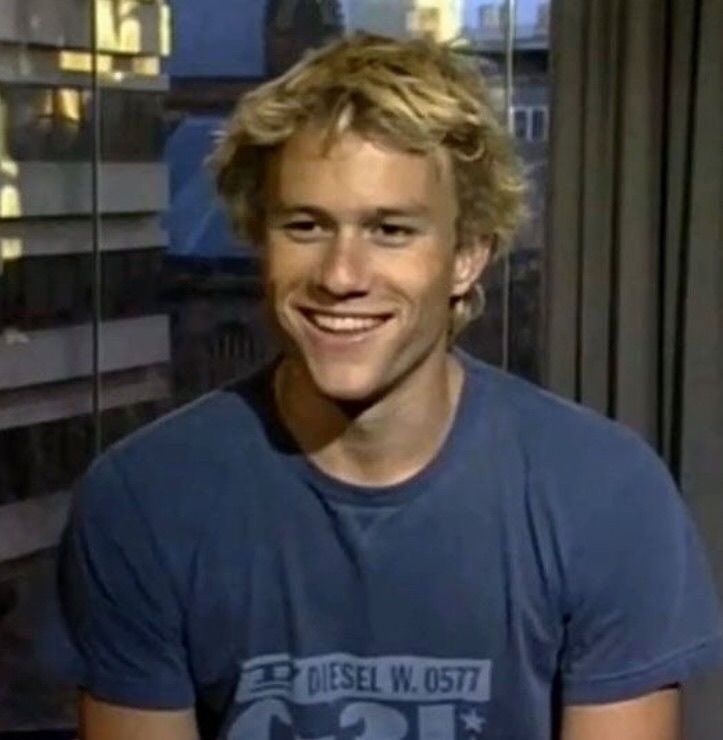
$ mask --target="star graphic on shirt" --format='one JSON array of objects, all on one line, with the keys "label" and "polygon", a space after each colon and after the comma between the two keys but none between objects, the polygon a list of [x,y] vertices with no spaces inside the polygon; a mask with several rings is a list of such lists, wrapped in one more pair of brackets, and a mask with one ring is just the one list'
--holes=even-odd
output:
[{"label": "star graphic on shirt", "polygon": [[477,714],[476,710],[471,709],[465,714],[461,714],[460,718],[464,724],[464,729],[466,732],[477,733],[481,733],[485,720],[483,717]]}]

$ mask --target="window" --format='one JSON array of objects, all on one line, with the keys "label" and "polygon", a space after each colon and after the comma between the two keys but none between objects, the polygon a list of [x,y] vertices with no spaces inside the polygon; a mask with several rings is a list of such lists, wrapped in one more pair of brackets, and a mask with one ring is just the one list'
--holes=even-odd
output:
[{"label": "window", "polygon": [[529,138],[533,141],[543,141],[547,139],[547,109],[542,107],[536,107],[531,110],[531,130]]},{"label": "window", "polygon": [[[520,230],[508,258],[490,266],[483,281],[487,297],[487,307],[482,317],[473,323],[462,339],[466,350],[534,380],[538,377],[539,308],[542,256],[545,245],[544,219],[548,130],[549,3],[542,0],[512,3],[488,1],[466,2],[461,12],[462,24],[461,36],[466,40],[467,52],[476,54],[484,64],[494,99],[501,101],[500,116],[508,121],[530,179],[530,217]],[[507,56],[508,24],[513,6],[517,15],[512,20],[513,58]],[[511,70],[512,76],[508,100],[507,77]]]},{"label": "window", "polygon": [[[486,275],[487,310],[463,335],[461,343],[470,352],[535,380],[537,371],[538,299],[543,238],[547,113],[548,3],[516,3],[513,96],[508,101],[506,29],[510,3],[451,0],[271,0],[251,3],[234,0],[128,0],[123,13],[114,12],[115,3],[98,0],[100,26],[95,50],[88,35],[87,3],[65,0],[44,3],[16,1],[15,37],[3,40],[9,69],[0,92],[2,162],[0,171],[0,673],[12,676],[0,731],[37,726],[39,716],[47,727],[68,725],[74,710],[54,694],[31,659],[23,625],[33,622],[41,595],[53,579],[53,548],[69,502],[69,486],[99,450],[157,416],[260,364],[277,349],[263,318],[255,253],[232,236],[225,216],[215,204],[204,161],[214,135],[241,94],[295,62],[302,52],[348,30],[360,29],[400,36],[420,34],[451,41],[487,73],[494,103],[502,121],[511,105],[510,126],[532,175],[532,219],[520,233],[507,263],[499,261]],[[96,51],[100,97],[94,100],[91,71]],[[94,368],[94,330],[114,357],[98,352]],[[93,172],[102,185],[97,203],[90,198]],[[27,539],[2,538],[3,531],[28,531]],[[100,142],[94,139],[95,104],[100,112]],[[103,268],[94,270],[94,248]]]},{"label": "window", "polygon": [[525,108],[515,108],[513,111],[514,133],[516,139],[523,140],[528,140],[529,122],[529,110]]},{"label": "window", "polygon": [[547,107],[539,106],[517,106],[513,108],[513,127],[515,138],[521,141],[536,142],[543,142],[547,140],[548,132],[548,111]]}]

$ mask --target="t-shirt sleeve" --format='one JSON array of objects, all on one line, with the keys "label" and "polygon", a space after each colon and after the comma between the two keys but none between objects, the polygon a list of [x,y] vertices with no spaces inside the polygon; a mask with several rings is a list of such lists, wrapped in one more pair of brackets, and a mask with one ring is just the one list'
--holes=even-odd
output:
[{"label": "t-shirt sleeve", "polygon": [[698,533],[669,473],[653,451],[637,442],[627,464],[619,460],[611,460],[617,485],[610,491],[591,483],[585,512],[574,522],[575,547],[571,561],[571,579],[565,641],[561,662],[562,697],[565,704],[604,703],[632,698],[681,682],[702,669],[722,662],[723,644],[719,602]]},{"label": "t-shirt sleeve", "polygon": [[158,542],[154,541],[152,528],[110,453],[105,453],[78,483],[73,509],[59,551],[59,591],[62,620],[75,654],[65,664],[65,676],[101,700],[132,707],[162,709],[185,708],[194,705],[194,691],[188,668],[183,636],[183,613],[181,598],[165,566]]}]

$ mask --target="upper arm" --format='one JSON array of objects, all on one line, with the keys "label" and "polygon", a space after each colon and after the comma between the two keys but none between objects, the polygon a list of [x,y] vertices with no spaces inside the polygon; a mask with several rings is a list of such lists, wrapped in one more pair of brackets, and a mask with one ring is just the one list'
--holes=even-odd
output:
[{"label": "upper arm", "polygon": [[139,506],[122,473],[108,454],[97,461],[78,484],[74,508],[59,553],[59,584],[64,623],[74,653],[64,677],[99,699],[121,705],[156,710],[174,710],[195,705],[195,692],[184,637],[184,604],[175,586],[146,516]]},{"label": "upper arm", "polygon": [[563,711],[561,740],[633,740],[681,740],[681,712],[680,690],[672,688],[655,692],[635,699],[607,704],[568,706]]},{"label": "upper arm", "polygon": [[94,699],[85,692],[79,699],[79,722],[80,740],[149,740],[200,740],[193,708],[167,711],[137,709],[115,705]]},{"label": "upper arm", "polygon": [[698,533],[667,471],[650,449],[613,449],[617,457],[607,477],[601,472],[600,481],[584,498],[584,506],[576,507],[574,555],[569,568],[564,645],[560,658],[562,705],[610,704],[656,692],[658,688],[684,682],[696,671],[713,666],[720,659],[723,648],[720,613],[712,577]]}]

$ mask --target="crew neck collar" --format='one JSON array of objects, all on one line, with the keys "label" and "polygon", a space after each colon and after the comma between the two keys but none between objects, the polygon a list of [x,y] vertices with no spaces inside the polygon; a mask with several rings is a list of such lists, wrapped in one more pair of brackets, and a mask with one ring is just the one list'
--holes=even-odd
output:
[{"label": "crew neck collar", "polygon": [[305,455],[291,433],[282,421],[276,402],[273,385],[274,375],[283,357],[278,357],[260,373],[258,389],[261,393],[266,420],[267,431],[274,447],[279,453],[283,464],[287,466],[309,486],[324,497],[338,502],[362,506],[396,506],[407,502],[435,484],[443,471],[449,467],[450,459],[461,446],[459,443],[473,419],[480,412],[475,407],[473,387],[476,383],[474,360],[462,350],[455,348],[451,351],[459,361],[463,371],[462,385],[452,423],[440,447],[430,461],[416,473],[399,483],[383,486],[366,486],[344,481],[327,474]]}]

